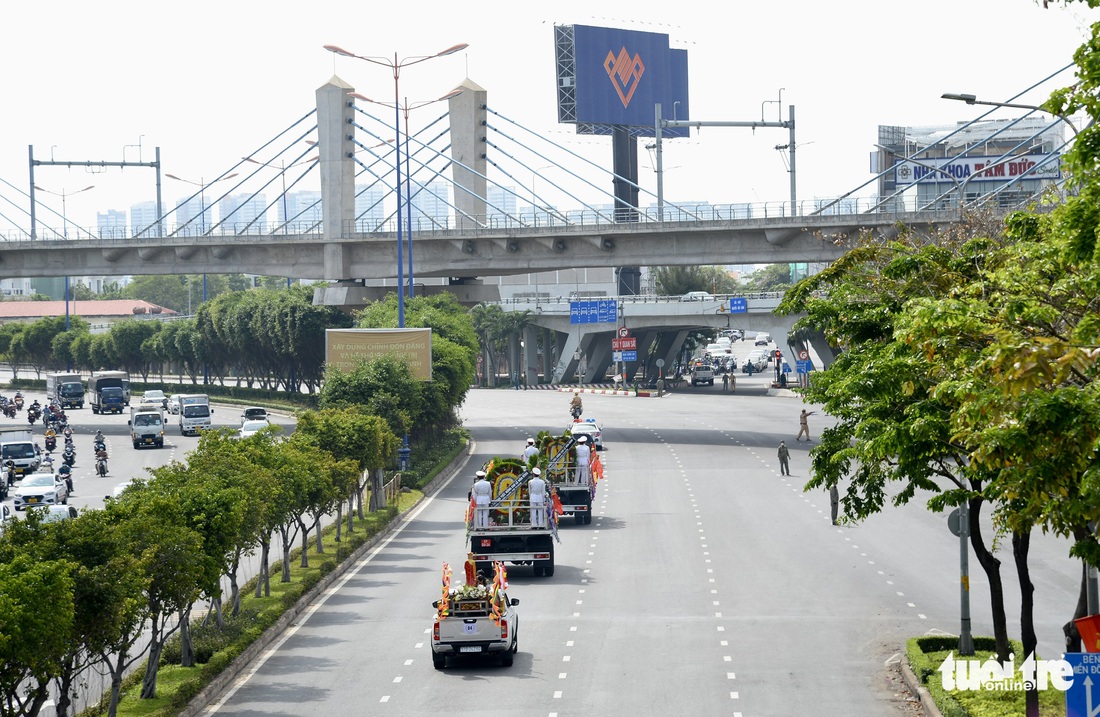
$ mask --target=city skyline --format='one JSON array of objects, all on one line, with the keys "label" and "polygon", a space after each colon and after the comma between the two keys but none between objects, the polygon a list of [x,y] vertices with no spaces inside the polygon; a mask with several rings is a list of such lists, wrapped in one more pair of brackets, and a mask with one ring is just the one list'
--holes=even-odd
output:
[{"label": "city skyline", "polygon": [[[948,124],[978,116],[976,108],[939,99],[943,92],[968,92],[1003,102],[1069,63],[1098,12],[1081,6],[1043,8],[1033,0],[928,0],[920,4],[853,2],[843,6],[804,0],[780,4],[729,5],[696,14],[648,0],[631,5],[630,18],[598,15],[588,4],[567,0],[548,9],[489,1],[474,18],[462,8],[427,0],[433,23],[408,22],[402,8],[359,7],[323,0],[291,23],[284,14],[198,0],[175,18],[171,32],[156,32],[136,1],[119,0],[106,8],[66,1],[68,22],[58,24],[47,6],[23,3],[10,9],[12,26],[51,29],[51,51],[42,53],[36,32],[16,33],[0,49],[5,66],[21,68],[0,78],[0,95],[19,111],[7,115],[0,155],[0,236],[26,224],[28,146],[38,159],[149,162],[159,147],[164,170],[197,185],[210,182],[312,109],[315,89],[335,75],[370,97],[394,97],[392,74],[385,68],[326,52],[322,45],[335,44],[365,55],[412,58],[465,42],[467,50],[406,69],[401,76],[401,93],[411,103],[440,97],[468,77],[487,89],[490,108],[604,167],[611,164],[608,138],[575,135],[572,127],[556,122],[552,25],[585,24],[667,33],[673,47],[688,50],[693,120],[785,120],[788,104],[797,107],[798,197],[835,197],[872,178],[867,165],[880,125]],[[786,130],[706,128],[665,146],[665,194],[715,203],[781,201],[790,196]],[[97,211],[120,210],[156,196],[151,169],[39,168],[41,218],[59,226],[63,212],[77,225],[94,229]],[[1020,102],[1040,104],[1055,87],[1072,84],[1072,72],[1022,95]],[[655,188],[654,157],[639,148],[640,183]],[[427,108],[409,117],[414,132],[428,121]],[[358,31],[362,27],[387,27],[386,37]],[[552,204],[568,208],[569,200],[558,194]],[[207,50],[192,52],[198,36]],[[165,182],[165,196],[179,191]]]}]

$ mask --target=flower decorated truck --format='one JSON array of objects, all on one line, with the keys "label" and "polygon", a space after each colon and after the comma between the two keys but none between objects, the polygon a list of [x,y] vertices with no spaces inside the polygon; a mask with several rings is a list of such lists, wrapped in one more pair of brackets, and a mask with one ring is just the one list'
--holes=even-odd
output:
[{"label": "flower decorated truck", "polygon": [[540,450],[539,461],[544,467],[543,473],[553,489],[560,513],[573,516],[575,524],[590,524],[592,519],[592,509],[598,481],[603,477],[603,467],[597,451],[592,450],[590,456],[590,470],[578,476],[576,469],[576,437],[568,432],[561,436],[553,436],[547,433],[541,433],[536,441]]},{"label": "flower decorated truck", "polygon": [[552,500],[533,508],[539,513],[533,516],[528,482],[535,476],[522,461],[497,457],[485,465],[485,479],[491,487],[491,497],[487,504],[478,506],[472,493],[466,516],[466,522],[469,550],[478,569],[487,574],[491,572],[495,561],[532,566],[535,576],[552,576],[554,572],[554,543],[557,539],[556,510]]},{"label": "flower decorated truck", "polygon": [[502,666],[511,666],[518,648],[518,614],[515,608],[520,602],[516,598],[508,599],[506,573],[503,563],[493,562],[493,577],[490,583],[483,572],[478,575],[476,565],[471,556],[466,563],[466,583],[456,587],[451,587],[451,570],[448,564],[443,563],[442,598],[432,603],[436,611],[431,643],[433,666],[438,670],[445,669],[447,656],[499,656]]}]

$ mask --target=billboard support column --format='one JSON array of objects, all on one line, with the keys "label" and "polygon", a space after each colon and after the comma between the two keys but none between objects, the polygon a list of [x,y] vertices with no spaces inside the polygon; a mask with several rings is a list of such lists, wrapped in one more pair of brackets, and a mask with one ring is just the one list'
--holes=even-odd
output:
[{"label": "billboard support column", "polygon": [[655,123],[654,130],[656,162],[657,215],[658,222],[663,222],[664,197],[663,184],[663,160],[662,137],[662,107],[660,103],[655,103]]},{"label": "billboard support column", "polygon": [[[638,215],[638,156],[636,139],[631,136],[629,127],[621,125],[614,125],[612,137],[613,143],[613,162],[615,205],[614,218],[616,222],[636,222]],[[636,295],[640,293],[640,270],[638,266],[618,267],[618,295]]]}]

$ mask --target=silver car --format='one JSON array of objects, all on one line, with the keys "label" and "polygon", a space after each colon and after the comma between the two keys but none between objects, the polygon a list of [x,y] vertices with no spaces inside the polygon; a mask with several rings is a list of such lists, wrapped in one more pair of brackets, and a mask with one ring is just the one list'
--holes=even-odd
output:
[{"label": "silver car", "polygon": [[35,473],[24,477],[19,486],[14,491],[14,509],[24,511],[27,507],[61,505],[67,504],[69,495],[66,483],[63,479],[51,473]]}]

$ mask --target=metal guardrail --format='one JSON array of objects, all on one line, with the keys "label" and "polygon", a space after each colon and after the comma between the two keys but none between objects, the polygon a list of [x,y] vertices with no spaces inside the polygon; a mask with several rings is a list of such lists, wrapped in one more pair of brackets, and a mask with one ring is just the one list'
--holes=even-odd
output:
[{"label": "metal guardrail", "polygon": [[[841,220],[846,217],[877,217],[884,221],[901,218],[919,211],[922,217],[943,221],[957,220],[960,210],[949,204],[932,209],[921,208],[914,199],[898,198],[885,204],[877,196],[802,200],[794,212],[790,201],[679,206],[668,203],[663,209],[663,220],[658,220],[656,207],[641,208],[616,218],[614,211],[589,209],[560,212],[525,212],[512,216],[498,213],[471,217],[414,218],[412,236],[479,236],[504,232],[557,233],[584,233],[595,229],[613,227],[620,229],[635,227],[651,229],[679,225],[690,226],[708,222],[716,225],[784,219],[815,221],[826,218]],[[159,237],[157,227],[113,227],[94,232],[70,227],[69,232],[74,238],[65,239],[59,230],[42,227],[33,241],[27,230],[0,232],[0,241],[71,242],[92,241],[124,244],[147,243],[162,246],[166,240],[185,240],[189,243],[208,241],[223,243],[228,239],[254,240],[257,236],[313,241],[323,241],[321,222],[310,221],[277,226],[273,231],[258,231],[255,223],[219,224],[202,233],[192,226],[162,225]],[[389,237],[396,234],[396,221],[378,223],[358,220],[345,227],[345,235]]]},{"label": "metal guardrail", "polygon": [[772,292],[749,292],[725,294],[714,294],[712,299],[699,300],[695,299],[689,300],[680,295],[649,295],[591,296],[586,295],[546,297],[513,297],[494,302],[483,302],[487,304],[498,304],[504,306],[532,306],[564,305],[566,309],[572,301],[585,301],[601,299],[614,299],[624,304],[675,304],[726,303],[732,298],[743,298],[749,300],[777,301],[783,299],[786,292],[780,291]]}]

